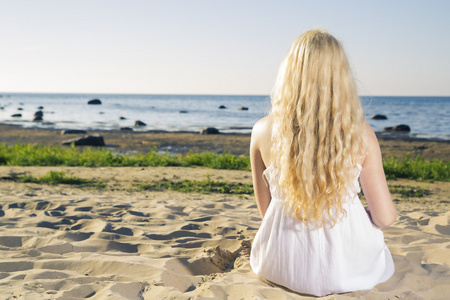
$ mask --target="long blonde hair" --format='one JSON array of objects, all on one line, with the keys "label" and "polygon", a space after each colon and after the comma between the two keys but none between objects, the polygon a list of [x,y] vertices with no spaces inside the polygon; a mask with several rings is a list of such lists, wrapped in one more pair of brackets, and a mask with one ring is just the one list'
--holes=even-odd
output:
[{"label": "long blonde hair", "polygon": [[279,172],[279,183],[293,214],[307,225],[312,224],[316,227],[321,227],[331,222],[332,226],[346,213],[343,207],[343,201],[347,195],[350,184],[355,177],[357,162],[365,155],[366,145],[364,134],[364,115],[347,59],[340,43],[331,35],[319,29],[313,29],[301,35],[293,44],[281,66],[277,81],[271,97],[272,105],[271,113],[273,117],[272,154]]}]

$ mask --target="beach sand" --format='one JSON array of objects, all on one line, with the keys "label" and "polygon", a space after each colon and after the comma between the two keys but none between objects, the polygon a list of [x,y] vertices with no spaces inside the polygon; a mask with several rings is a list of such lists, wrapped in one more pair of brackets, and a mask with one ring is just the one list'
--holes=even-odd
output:
[{"label": "beach sand", "polygon": [[[200,180],[208,178],[228,182],[251,183],[251,173],[247,171],[215,170],[203,168],[154,167],[87,168],[80,167],[34,167],[0,166],[0,299],[269,299],[315,299],[311,296],[298,294],[261,279],[252,272],[249,263],[251,243],[261,222],[253,196],[237,195],[184,193],[169,191],[140,191],[135,185],[165,178],[171,180]],[[447,299],[450,286],[450,184],[441,182],[428,183],[399,179],[388,183],[392,186],[420,186],[430,191],[425,197],[402,198],[400,194],[392,194],[399,214],[396,224],[384,230],[386,242],[393,255],[396,271],[392,278],[370,290],[327,296],[321,299]],[[107,187],[100,189],[79,187],[61,184],[53,185],[16,182],[14,178],[21,175],[43,176],[49,171],[62,171],[77,177],[105,182]],[[204,147],[194,142],[188,144],[189,136],[174,134],[172,138],[193,147]],[[249,137],[227,135],[215,140],[243,140]],[[437,143],[438,152],[446,151],[447,144]],[[406,152],[408,144],[395,148],[395,142],[391,148]],[[421,151],[432,148],[430,143],[420,141],[426,145]],[[51,139],[42,138],[41,143],[52,143]],[[228,150],[239,154],[239,147]],[[169,147],[171,141],[160,138]],[[8,141],[4,135],[1,141]]]}]

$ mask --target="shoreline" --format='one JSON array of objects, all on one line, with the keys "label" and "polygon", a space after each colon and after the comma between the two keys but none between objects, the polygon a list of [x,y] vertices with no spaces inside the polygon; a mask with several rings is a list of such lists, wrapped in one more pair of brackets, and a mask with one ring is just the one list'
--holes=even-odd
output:
[{"label": "shoreline", "polygon": [[[237,155],[248,155],[251,135],[244,133],[226,133],[203,135],[197,132],[187,131],[180,131],[174,132],[158,130],[138,131],[103,130],[88,130],[87,135],[103,135],[106,145],[106,149],[123,153],[144,152],[152,151],[156,147],[157,151],[167,151],[172,154],[185,154],[189,152],[209,152],[218,153],[227,152]],[[417,138],[400,134],[389,134],[377,132],[377,135],[382,153],[384,158],[395,157],[403,157],[408,152],[412,158],[421,155],[430,160],[434,158],[447,161],[450,153],[450,140]],[[43,146],[60,145],[65,141],[83,136],[87,134],[71,134],[62,135],[60,129],[30,128],[25,128],[18,125],[0,124],[0,142],[10,146],[17,143],[28,144],[39,144]]]}]

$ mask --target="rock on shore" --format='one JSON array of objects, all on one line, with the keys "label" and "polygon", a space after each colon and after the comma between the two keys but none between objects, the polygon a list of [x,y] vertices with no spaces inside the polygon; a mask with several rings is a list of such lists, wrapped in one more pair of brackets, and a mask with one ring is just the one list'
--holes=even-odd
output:
[{"label": "rock on shore", "polygon": [[200,134],[220,134],[219,130],[215,128],[211,127],[207,127],[209,128],[203,128],[200,132]]},{"label": "rock on shore", "polygon": [[93,100],[89,100],[88,103],[90,105],[100,105],[102,104],[101,100],[97,99],[91,99]]},{"label": "rock on shore", "polygon": [[146,126],[147,124],[139,120],[136,120],[135,122],[135,126],[138,127],[142,126]]},{"label": "rock on shore", "polygon": [[71,134],[87,134],[87,131],[83,130],[72,129],[68,129],[66,130],[62,130],[61,133],[62,135]]},{"label": "rock on shore", "polygon": [[372,116],[371,119],[378,120],[387,120],[387,117],[384,115],[380,114],[376,114]]},{"label": "rock on shore", "polygon": [[80,138],[70,140],[63,142],[63,145],[69,145],[73,143],[77,146],[95,146],[104,147],[105,145],[104,139],[103,136],[99,135],[93,135],[91,136],[87,136]]},{"label": "rock on shore", "polygon": [[383,128],[383,131],[387,131],[404,132],[410,132],[411,130],[409,126],[404,124],[400,124],[392,127],[387,127]]}]

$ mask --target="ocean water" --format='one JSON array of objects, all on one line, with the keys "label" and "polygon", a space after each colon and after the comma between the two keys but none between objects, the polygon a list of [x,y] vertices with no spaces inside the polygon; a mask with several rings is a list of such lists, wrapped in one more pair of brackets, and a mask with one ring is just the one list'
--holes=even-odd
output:
[{"label": "ocean water", "polygon": [[[33,127],[63,129],[110,130],[117,130],[123,127],[132,127],[136,131],[160,130],[165,131],[190,131],[197,132],[206,127],[214,127],[225,133],[250,133],[253,125],[257,120],[268,114],[270,107],[269,96],[184,95],[121,95],[107,94],[103,95],[75,94],[10,94],[2,93],[0,99],[0,123],[20,125],[26,127]],[[450,140],[450,97],[360,97],[369,123],[377,131],[381,131],[385,127],[406,124],[411,127],[410,137],[435,138]],[[44,122],[33,122],[33,116],[39,106],[43,106]],[[383,114],[387,116],[388,120],[373,120],[369,118],[374,114]],[[102,105],[88,105],[86,101],[97,98],[102,101]],[[142,127],[133,127],[136,120],[144,121],[148,126]],[[17,113],[21,113],[23,117],[17,118],[11,117]],[[227,109],[218,109],[223,104]],[[239,110],[244,106],[249,110]],[[119,119],[124,116],[124,120]]]}]

